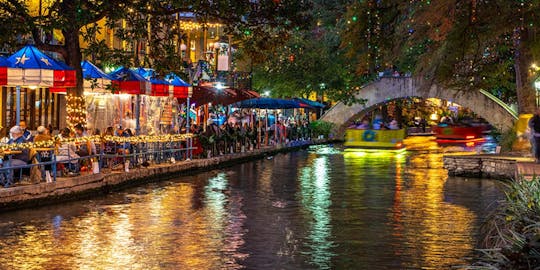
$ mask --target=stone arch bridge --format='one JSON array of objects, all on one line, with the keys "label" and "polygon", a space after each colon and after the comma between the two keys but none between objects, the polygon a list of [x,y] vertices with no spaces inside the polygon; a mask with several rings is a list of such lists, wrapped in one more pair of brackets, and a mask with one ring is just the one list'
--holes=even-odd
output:
[{"label": "stone arch bridge", "polygon": [[364,87],[359,91],[356,97],[367,100],[365,104],[355,104],[348,106],[340,102],[335,105],[321,117],[321,120],[331,122],[335,124],[337,129],[337,136],[342,137],[345,129],[352,121],[377,106],[391,100],[410,97],[429,98],[436,98],[451,101],[468,108],[487,121],[499,130],[504,131],[511,129],[518,117],[516,112],[503,102],[489,93],[482,90],[476,91],[459,91],[455,89],[444,88],[433,84],[427,87],[424,80],[418,78],[406,77],[385,77]]}]

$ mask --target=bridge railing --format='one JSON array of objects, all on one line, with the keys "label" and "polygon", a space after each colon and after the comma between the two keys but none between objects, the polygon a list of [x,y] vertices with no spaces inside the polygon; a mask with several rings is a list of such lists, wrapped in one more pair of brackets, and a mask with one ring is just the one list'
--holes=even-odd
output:
[{"label": "bridge railing", "polygon": [[495,102],[503,108],[509,113],[513,116],[513,118],[517,120],[519,117],[518,113],[511,107],[501,100],[492,94],[485,90],[479,90],[480,92],[481,93],[487,97]]}]

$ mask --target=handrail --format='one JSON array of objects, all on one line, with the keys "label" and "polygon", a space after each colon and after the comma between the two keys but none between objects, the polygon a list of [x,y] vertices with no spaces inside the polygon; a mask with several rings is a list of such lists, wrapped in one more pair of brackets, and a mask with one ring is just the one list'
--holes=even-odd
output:
[{"label": "handrail", "polygon": [[511,107],[495,96],[487,91],[482,89],[478,90],[484,95],[490,99],[495,102],[502,107],[508,112],[510,113],[515,120],[517,120],[519,117],[518,113],[511,108]]}]

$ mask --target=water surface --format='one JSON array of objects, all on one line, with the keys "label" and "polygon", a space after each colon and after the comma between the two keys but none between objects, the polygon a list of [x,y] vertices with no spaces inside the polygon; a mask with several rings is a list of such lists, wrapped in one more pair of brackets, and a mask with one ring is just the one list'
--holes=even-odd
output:
[{"label": "water surface", "polygon": [[193,176],[184,176],[134,188],[90,200],[0,214],[0,269],[445,269],[467,264],[477,243],[479,227],[493,201],[502,198],[496,181],[448,177],[442,166],[442,154],[435,152],[410,152],[399,154],[361,152],[343,152],[339,146],[318,146],[302,151],[284,154]]}]

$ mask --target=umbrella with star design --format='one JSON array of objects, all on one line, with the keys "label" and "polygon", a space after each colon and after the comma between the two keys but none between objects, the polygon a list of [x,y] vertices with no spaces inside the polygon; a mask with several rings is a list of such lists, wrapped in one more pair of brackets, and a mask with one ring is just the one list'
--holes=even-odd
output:
[{"label": "umbrella with star design", "polygon": [[142,76],[137,72],[133,70],[123,67],[121,67],[116,70],[108,75],[113,79],[113,83],[115,83],[119,89],[120,93],[133,95],[146,94],[150,92],[151,88],[151,83]]},{"label": "umbrella with star design", "polygon": [[48,56],[32,45],[27,45],[12,55],[7,60],[11,63],[11,67],[17,68],[19,72],[13,72],[8,75],[8,84],[11,86],[15,86],[37,88],[43,87],[48,88],[52,87],[61,88],[76,87],[75,71],[70,67]]},{"label": "umbrella with star design", "polygon": [[9,63],[6,86],[14,86],[17,88],[16,101],[16,123],[19,124],[20,120],[20,87],[27,87],[32,89],[39,88],[51,88],[53,93],[55,89],[62,89],[76,86],[75,71],[68,66],[50,57],[39,50],[35,46],[27,45],[6,59]]}]

